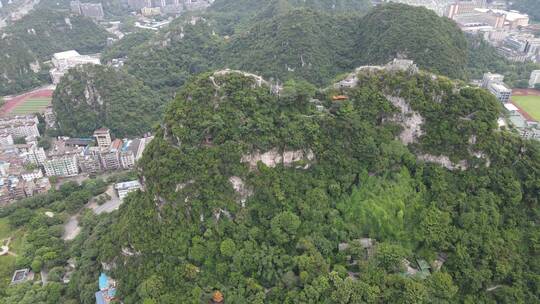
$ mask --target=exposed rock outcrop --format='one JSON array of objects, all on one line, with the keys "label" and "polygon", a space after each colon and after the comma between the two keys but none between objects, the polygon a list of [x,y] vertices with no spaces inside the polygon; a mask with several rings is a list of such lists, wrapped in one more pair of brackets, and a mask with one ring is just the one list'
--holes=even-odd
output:
[{"label": "exposed rock outcrop", "polygon": [[[260,161],[269,167],[273,168],[280,164],[282,164],[287,167],[292,166],[295,162],[302,161],[313,161],[315,158],[314,152],[310,150],[306,151],[302,150],[290,151],[283,151],[281,154],[276,148],[262,154],[258,151],[245,155],[241,158],[241,162],[245,163],[249,163],[250,169],[252,170],[256,169],[258,161]],[[309,164],[304,167],[305,169],[309,168]]]},{"label": "exposed rock outcrop", "polygon": [[399,109],[400,113],[394,115],[390,120],[399,123],[403,127],[403,131],[400,133],[399,138],[402,143],[406,145],[417,142],[419,137],[423,136],[422,126],[424,122],[424,118],[417,112],[412,110],[410,106],[404,98],[393,96],[385,95],[388,101],[390,101],[395,107]]}]

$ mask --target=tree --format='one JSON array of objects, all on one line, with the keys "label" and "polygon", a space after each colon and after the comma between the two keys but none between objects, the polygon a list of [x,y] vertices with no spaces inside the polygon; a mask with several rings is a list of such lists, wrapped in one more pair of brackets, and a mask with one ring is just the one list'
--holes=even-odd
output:
[{"label": "tree", "polygon": [[16,137],[18,138],[14,138],[14,144],[26,144],[26,139],[23,137]]},{"label": "tree", "polygon": [[439,303],[443,304],[448,303],[455,303],[455,297],[458,292],[458,288],[454,284],[451,277],[448,273],[438,272],[434,272],[427,280],[426,285],[428,289],[429,299],[429,303]]},{"label": "tree", "polygon": [[52,147],[51,146],[50,138],[46,137],[41,137],[38,142],[38,146],[43,148],[44,150],[48,150]]},{"label": "tree", "polygon": [[233,257],[236,253],[236,246],[233,240],[229,239],[225,239],[227,240],[222,241],[220,247],[221,254],[225,256],[226,257]]},{"label": "tree", "polygon": [[295,237],[297,230],[301,223],[299,217],[291,212],[287,211],[279,214],[272,219],[271,224],[271,231],[273,235],[274,239],[277,243],[282,244],[289,242]]},{"label": "tree", "polygon": [[407,255],[407,250],[400,245],[385,243],[381,243],[377,246],[377,250],[375,256],[375,262],[377,266],[382,268],[389,272],[394,273],[400,272],[404,270],[404,266],[403,261]]}]

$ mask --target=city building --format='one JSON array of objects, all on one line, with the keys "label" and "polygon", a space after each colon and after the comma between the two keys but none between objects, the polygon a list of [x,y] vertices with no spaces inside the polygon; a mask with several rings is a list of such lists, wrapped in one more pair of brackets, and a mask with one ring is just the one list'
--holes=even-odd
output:
[{"label": "city building", "polygon": [[99,56],[81,55],[75,50],[65,51],[66,52],[55,53],[52,58],[52,62],[54,67],[50,70],[50,75],[52,80],[54,84],[57,84],[66,72],[71,68],[86,64],[94,64],[99,65],[100,61]]},{"label": "city building", "polygon": [[7,176],[9,173],[9,169],[11,165],[11,163],[3,161],[0,161],[0,177]]},{"label": "city building", "polygon": [[86,147],[92,145],[95,141],[95,139],[93,138],[69,138],[65,140],[65,146],[68,147],[78,148],[81,147]]},{"label": "city building", "polygon": [[3,118],[0,119],[0,134],[10,134],[13,139],[18,138],[35,137],[39,137],[40,135],[38,128],[38,122],[37,116],[33,115],[28,115],[26,116],[18,116]]},{"label": "city building", "polygon": [[530,88],[534,88],[536,84],[540,84],[540,70],[533,70],[531,73],[529,82],[529,86]]},{"label": "city building", "polygon": [[504,107],[508,115],[508,118],[511,124],[517,131],[520,136],[525,139],[540,140],[540,126],[539,122],[527,120],[520,112],[518,108],[514,105],[510,103],[505,103]]},{"label": "city building", "polygon": [[64,177],[75,176],[79,173],[78,168],[77,156],[73,153],[69,154],[59,155],[53,155],[48,159],[44,162],[43,166],[45,170],[46,176],[57,176]]},{"label": "city building", "polygon": [[93,132],[93,137],[95,137],[99,148],[104,149],[109,149],[111,145],[112,142],[111,137],[110,130],[106,128],[101,128]]},{"label": "city building", "polygon": [[103,169],[108,171],[113,170],[118,170],[122,168],[120,161],[119,155],[119,151],[117,150],[105,150],[107,151],[102,151],[99,153],[99,157],[101,161],[101,164]]},{"label": "city building", "polygon": [[132,181],[131,181],[119,183],[115,184],[115,188],[117,191],[119,197],[123,202],[123,200],[128,194],[128,193],[136,191],[140,189],[142,189],[141,184],[136,180]]},{"label": "city building", "polygon": [[516,11],[508,11],[499,9],[483,8],[476,8],[474,11],[482,13],[500,14],[505,16],[505,22],[504,26],[510,29],[516,29],[520,27],[525,27],[529,25],[529,16],[526,14],[522,14]]},{"label": "city building", "polygon": [[133,167],[135,165],[136,157],[141,144],[141,140],[137,139],[133,139],[135,140],[129,140],[125,142],[121,149],[120,154],[120,158],[121,164],[124,169],[128,169]]},{"label": "city building", "polygon": [[485,0],[481,0],[477,1],[474,0],[470,1],[454,1],[456,2],[450,4],[448,7],[447,13],[444,15],[451,19],[458,15],[462,15],[468,13],[472,13],[477,8],[482,8],[486,6],[486,2]]},{"label": "city building", "polygon": [[488,88],[488,85],[491,83],[502,83],[504,80],[504,76],[500,74],[497,74],[488,72],[483,74],[482,85],[483,88]]},{"label": "city building", "polygon": [[43,177],[43,174],[41,170],[39,169],[33,169],[35,170],[25,172],[21,174],[22,179],[27,182],[34,181],[32,180],[38,179]]},{"label": "city building", "polygon": [[40,147],[34,146],[31,147],[31,148],[21,154],[25,161],[36,165],[43,165],[43,164],[47,158],[44,149]]},{"label": "city building", "polygon": [[56,124],[56,116],[53,110],[52,106],[48,106],[50,107],[47,107],[44,113],[44,118],[48,129],[49,128],[55,128]]},{"label": "city building", "polygon": [[88,153],[88,149],[84,149],[86,150],[82,154],[78,156],[78,161],[81,172],[86,173],[94,174],[100,172],[102,169],[98,154]]},{"label": "city building", "polygon": [[0,133],[0,146],[7,146],[12,145],[14,144],[14,140],[12,135],[6,132],[4,133]]},{"label": "city building", "polygon": [[500,101],[503,103],[506,103],[510,101],[510,99],[512,91],[503,83],[495,83],[493,82],[489,84],[487,89]]}]

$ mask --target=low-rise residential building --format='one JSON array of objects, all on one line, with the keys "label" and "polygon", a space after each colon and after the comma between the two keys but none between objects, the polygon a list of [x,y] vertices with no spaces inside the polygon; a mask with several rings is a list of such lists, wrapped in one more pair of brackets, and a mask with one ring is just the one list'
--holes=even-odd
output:
[{"label": "low-rise residential building", "polygon": [[14,140],[12,134],[7,133],[9,132],[3,132],[5,133],[0,133],[0,146],[7,146],[12,145],[14,144]]},{"label": "low-rise residential building", "polygon": [[507,87],[504,83],[490,83],[488,86],[488,90],[500,101],[503,103],[506,103],[510,101],[512,90]]},{"label": "low-rise residential building", "polygon": [[136,190],[142,189],[141,184],[136,180],[132,181],[131,181],[120,183],[115,184],[115,189],[117,190],[120,200],[122,200],[131,192],[138,191]]},{"label": "low-rise residential building", "polygon": [[35,180],[43,177],[43,172],[39,169],[33,169],[35,170],[23,172],[21,175],[22,179],[27,182]]},{"label": "low-rise residential building", "polygon": [[58,155],[52,155],[45,161],[43,165],[47,176],[58,176],[62,177],[75,176],[79,173],[77,155],[74,153],[68,153],[70,154]]}]

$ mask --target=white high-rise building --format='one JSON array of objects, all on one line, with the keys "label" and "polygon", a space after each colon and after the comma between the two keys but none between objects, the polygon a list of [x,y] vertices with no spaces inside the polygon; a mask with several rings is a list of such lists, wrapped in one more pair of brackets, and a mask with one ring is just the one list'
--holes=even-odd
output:
[{"label": "white high-rise building", "polygon": [[22,154],[22,156],[26,161],[36,165],[43,165],[46,159],[46,154],[43,148],[34,146],[32,146],[28,151]]},{"label": "white high-rise building", "polygon": [[109,149],[111,145],[112,141],[111,139],[110,130],[106,128],[100,128],[102,129],[95,130],[93,135],[96,139],[99,148],[102,149]]},{"label": "white high-rise building", "polygon": [[64,177],[71,176],[76,176],[78,173],[78,167],[77,158],[76,154],[68,154],[64,155],[54,156],[44,162],[44,166],[45,172],[47,176],[60,176]]},{"label": "white high-rise building", "polygon": [[117,190],[119,198],[123,201],[126,196],[131,192],[138,191],[136,190],[142,189],[141,184],[136,180],[132,181],[131,181],[120,183],[115,184],[115,189]]},{"label": "white high-rise building", "polygon": [[534,88],[536,84],[539,84],[540,82],[540,70],[533,70],[531,73],[529,82],[529,86],[530,88]]},{"label": "white high-rise building", "polygon": [[488,86],[488,90],[500,101],[503,103],[506,103],[510,101],[510,99],[512,91],[502,83],[490,83]]}]

